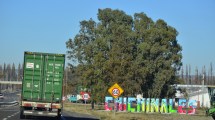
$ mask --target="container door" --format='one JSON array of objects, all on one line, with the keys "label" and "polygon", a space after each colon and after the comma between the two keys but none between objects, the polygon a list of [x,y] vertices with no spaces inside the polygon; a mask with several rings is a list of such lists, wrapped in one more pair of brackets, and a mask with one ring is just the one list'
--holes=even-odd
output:
[{"label": "container door", "polygon": [[44,84],[43,86],[44,90],[43,97],[45,101],[60,102],[62,98],[62,89],[64,66],[64,56],[51,55],[47,55],[45,56],[44,73]]},{"label": "container door", "polygon": [[41,100],[42,98],[41,93],[42,95],[42,89],[43,71],[43,64],[44,58],[42,54],[41,55],[31,54],[25,54],[24,70],[23,87],[23,99],[26,100]]}]

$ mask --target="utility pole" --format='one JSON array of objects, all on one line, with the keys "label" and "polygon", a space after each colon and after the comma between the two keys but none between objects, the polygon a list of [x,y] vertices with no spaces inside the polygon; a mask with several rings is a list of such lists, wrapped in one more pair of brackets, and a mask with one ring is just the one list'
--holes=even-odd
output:
[{"label": "utility pole", "polygon": [[68,84],[67,86],[68,78],[68,74],[69,68],[67,66],[66,73],[66,97],[67,95],[67,88]]}]

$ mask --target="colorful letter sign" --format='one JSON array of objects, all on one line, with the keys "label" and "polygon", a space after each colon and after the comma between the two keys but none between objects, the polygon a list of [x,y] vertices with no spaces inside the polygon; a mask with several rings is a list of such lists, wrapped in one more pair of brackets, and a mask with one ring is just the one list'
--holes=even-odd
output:
[{"label": "colorful letter sign", "polygon": [[[179,99],[178,106],[178,110],[175,110],[174,108],[175,100],[174,102],[172,98],[168,99],[150,98],[145,98],[127,97],[120,97],[116,99],[116,103],[114,104],[114,99],[115,98],[106,96],[105,99],[105,110],[113,110],[113,108],[116,108],[116,110],[123,111],[134,112],[153,113],[170,113],[189,114],[194,114],[196,113],[197,101],[195,100],[188,100],[181,98]],[[112,106],[110,105],[116,105],[114,106],[116,107]],[[186,105],[187,104],[189,105]]]}]

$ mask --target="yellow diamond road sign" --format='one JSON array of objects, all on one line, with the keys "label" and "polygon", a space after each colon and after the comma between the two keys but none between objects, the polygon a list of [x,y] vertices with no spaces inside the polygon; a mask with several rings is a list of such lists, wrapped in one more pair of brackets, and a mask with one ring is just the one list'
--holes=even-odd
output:
[{"label": "yellow diamond road sign", "polygon": [[119,97],[124,91],[124,90],[116,83],[108,89],[108,92],[115,98]]}]

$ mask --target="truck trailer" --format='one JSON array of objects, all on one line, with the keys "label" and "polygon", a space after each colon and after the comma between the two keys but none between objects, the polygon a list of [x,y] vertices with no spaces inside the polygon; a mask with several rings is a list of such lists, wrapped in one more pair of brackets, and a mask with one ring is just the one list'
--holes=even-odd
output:
[{"label": "truck trailer", "polygon": [[65,56],[66,55],[62,54],[42,53],[38,52],[24,52],[23,78],[22,83],[22,88],[20,106],[20,119],[24,119],[28,116],[42,116],[55,117],[55,118],[60,120],[62,107],[63,107],[62,102],[63,81],[64,77]]}]

